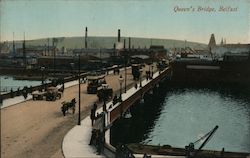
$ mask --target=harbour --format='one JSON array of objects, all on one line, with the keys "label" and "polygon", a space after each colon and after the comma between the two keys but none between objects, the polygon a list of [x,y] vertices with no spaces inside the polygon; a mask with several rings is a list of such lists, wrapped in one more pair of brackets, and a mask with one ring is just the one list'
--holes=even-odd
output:
[{"label": "harbour", "polygon": [[249,9],[247,1],[235,2],[231,0],[219,3],[212,0],[198,1],[193,0],[180,2],[172,1],[90,1],[56,1],[46,2],[39,0],[15,2],[1,1],[1,27],[2,32],[0,42],[0,113],[1,157],[8,158],[139,158],[250,158],[250,52],[249,29],[246,24]]},{"label": "harbour", "polygon": [[[204,149],[216,150],[219,151],[223,148],[227,151],[234,151],[249,152],[249,127],[249,99],[244,99],[248,95],[249,89],[238,89],[234,87],[222,86],[214,88],[206,86],[201,87],[189,86],[184,87],[176,85],[171,85],[167,83],[157,95],[157,93],[145,100],[145,104],[140,104],[140,103],[131,109],[132,117],[131,119],[122,119],[117,121],[111,130],[111,143],[115,146],[121,142],[125,144],[138,143],[146,145],[153,145],[158,146],[169,145],[182,148],[201,137],[215,125],[219,126],[218,130]],[[123,129],[127,129],[127,132],[121,132]],[[207,112],[203,112],[205,108]],[[122,137],[118,135],[122,133]],[[132,135],[128,133],[135,133]],[[185,137],[187,135],[190,137]]]}]

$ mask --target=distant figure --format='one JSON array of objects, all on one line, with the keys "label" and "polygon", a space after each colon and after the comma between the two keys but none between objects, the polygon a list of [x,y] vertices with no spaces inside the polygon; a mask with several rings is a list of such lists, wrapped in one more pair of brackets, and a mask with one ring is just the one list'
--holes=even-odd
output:
[{"label": "distant figure", "polygon": [[92,127],[95,119],[95,115],[94,108],[91,109],[91,114],[90,116]]},{"label": "distant figure", "polygon": [[139,88],[138,87],[137,83],[135,83],[135,89]]},{"label": "distant figure", "polygon": [[22,91],[24,99],[28,98],[27,97],[27,93],[26,89],[22,89],[24,90]]},{"label": "distant figure", "polygon": [[113,105],[115,105],[118,101],[118,100],[116,93],[113,99]]},{"label": "distant figure", "polygon": [[93,106],[94,112],[95,115],[97,108],[97,104],[95,102]]},{"label": "distant figure", "polygon": [[96,145],[96,138],[97,134],[96,136],[97,131],[94,129],[93,128],[90,141],[89,145]]},{"label": "distant figure", "polygon": [[149,78],[149,71],[146,71],[146,80],[150,79]]},{"label": "distant figure", "polygon": [[10,93],[12,99],[14,96],[13,89],[11,88]]},{"label": "distant figure", "polygon": [[28,93],[32,93],[32,88],[34,87],[30,86],[29,89]]},{"label": "distant figure", "polygon": [[20,94],[20,87],[18,87],[17,92],[17,96],[21,95]]}]

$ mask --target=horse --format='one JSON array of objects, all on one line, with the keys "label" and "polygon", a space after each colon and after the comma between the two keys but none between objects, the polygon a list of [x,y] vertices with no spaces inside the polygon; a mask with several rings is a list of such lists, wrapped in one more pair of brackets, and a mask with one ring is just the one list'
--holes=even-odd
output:
[{"label": "horse", "polygon": [[65,116],[67,111],[70,109],[71,109],[73,114],[75,113],[75,105],[76,103],[75,98],[70,101],[72,102],[62,102],[61,105],[62,103],[61,111],[62,111],[64,116]]}]

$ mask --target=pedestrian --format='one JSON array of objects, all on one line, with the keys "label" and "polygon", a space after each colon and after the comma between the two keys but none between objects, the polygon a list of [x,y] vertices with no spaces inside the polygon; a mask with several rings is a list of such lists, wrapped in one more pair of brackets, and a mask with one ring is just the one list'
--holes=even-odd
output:
[{"label": "pedestrian", "polygon": [[90,114],[91,121],[92,127],[94,122],[95,116],[94,109],[92,107],[91,112],[91,116]]},{"label": "pedestrian", "polygon": [[135,83],[135,89],[139,88],[138,87],[137,83]]},{"label": "pedestrian", "polygon": [[95,102],[93,106],[94,110],[94,114],[96,112],[97,108],[97,104]]},{"label": "pedestrian", "polygon": [[18,87],[17,92],[17,96],[21,95],[20,94],[20,87]]},{"label": "pedestrian", "polygon": [[97,149],[98,155],[100,155],[102,150],[102,137],[101,139],[102,135],[101,137],[101,133],[102,132],[98,131],[97,144]]},{"label": "pedestrian", "polygon": [[10,93],[12,99],[14,96],[13,89],[11,88]]},{"label": "pedestrian", "polygon": [[32,86],[30,86],[29,89],[28,93],[32,93]]},{"label": "pedestrian", "polygon": [[27,91],[25,90],[23,90],[23,96],[25,100],[27,97]]},{"label": "pedestrian", "polygon": [[94,141],[96,138],[96,130],[94,129],[93,128],[90,141],[89,145],[93,145],[94,144],[95,145],[97,143],[93,143],[96,141]]},{"label": "pedestrian", "polygon": [[117,96],[116,93],[113,99],[113,105],[115,105],[116,104],[118,100],[117,101]]}]

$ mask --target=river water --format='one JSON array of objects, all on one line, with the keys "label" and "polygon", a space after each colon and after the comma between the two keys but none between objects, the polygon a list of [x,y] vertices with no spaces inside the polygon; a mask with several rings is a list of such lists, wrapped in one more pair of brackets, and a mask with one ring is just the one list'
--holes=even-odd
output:
[{"label": "river water", "polygon": [[1,75],[0,78],[0,92],[3,93],[10,92],[11,88],[14,92],[15,91],[19,88],[20,90],[24,88],[23,87],[27,86],[27,87],[40,85],[41,83],[41,81],[25,80],[16,80],[11,76],[7,76]]},{"label": "river water", "polygon": [[[111,130],[111,143],[115,146],[119,143],[138,143],[154,145],[166,145],[168,144],[174,147],[181,147],[183,148],[191,142],[195,141],[211,130],[218,124],[219,128],[204,148],[207,149],[220,150],[224,147],[226,151],[250,152],[250,88],[242,87],[221,86],[205,87],[182,87],[167,85],[152,96],[147,97],[145,103],[141,104],[139,103],[131,109],[133,117],[130,119],[121,119],[117,120]],[[202,142],[200,142],[194,148],[198,148]]]}]

